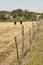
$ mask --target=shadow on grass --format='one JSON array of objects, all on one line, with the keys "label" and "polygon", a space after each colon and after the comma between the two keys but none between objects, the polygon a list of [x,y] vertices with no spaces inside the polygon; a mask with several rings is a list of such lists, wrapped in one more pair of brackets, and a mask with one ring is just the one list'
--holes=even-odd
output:
[{"label": "shadow on grass", "polygon": [[29,51],[30,53],[30,49],[27,49],[24,54],[24,58],[26,56]]}]

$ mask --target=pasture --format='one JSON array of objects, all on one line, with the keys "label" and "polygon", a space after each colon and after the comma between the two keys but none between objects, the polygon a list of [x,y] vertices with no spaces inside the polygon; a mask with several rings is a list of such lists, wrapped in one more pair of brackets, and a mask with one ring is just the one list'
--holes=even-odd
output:
[{"label": "pasture", "polygon": [[[21,48],[22,44],[22,38],[21,40],[22,36],[22,25],[24,26],[24,31],[26,32],[24,32],[26,36],[26,33],[29,29],[30,28],[32,27],[32,23],[34,22],[23,22],[23,23],[21,26],[19,22],[18,21],[16,25],[15,26],[13,22],[9,22],[8,24],[8,22],[4,23],[5,22],[0,22],[0,65],[17,65],[17,60],[16,56],[18,55],[16,55],[15,42],[14,38],[16,35],[17,39],[18,46],[19,52],[19,56],[21,56],[21,50],[22,46]],[[29,37],[28,35],[24,41],[25,45],[24,43],[25,49],[25,51],[28,47],[29,49]],[[36,23],[35,21],[34,24]],[[28,32],[28,34],[29,34],[29,33]]]}]

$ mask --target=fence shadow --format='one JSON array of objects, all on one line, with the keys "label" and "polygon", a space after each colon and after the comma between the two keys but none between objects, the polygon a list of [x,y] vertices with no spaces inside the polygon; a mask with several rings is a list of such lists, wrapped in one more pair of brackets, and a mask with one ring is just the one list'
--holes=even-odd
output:
[{"label": "fence shadow", "polygon": [[30,53],[30,49],[27,49],[24,54],[24,58],[26,56],[29,51]]}]

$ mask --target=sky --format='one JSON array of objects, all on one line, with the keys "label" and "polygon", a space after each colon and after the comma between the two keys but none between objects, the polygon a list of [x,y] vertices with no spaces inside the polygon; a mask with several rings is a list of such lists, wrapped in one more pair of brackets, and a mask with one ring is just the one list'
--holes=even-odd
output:
[{"label": "sky", "polygon": [[24,10],[26,9],[30,11],[39,12],[43,13],[43,0],[0,0],[0,10],[2,11],[3,10],[8,11],[12,11],[12,10],[20,8]]}]

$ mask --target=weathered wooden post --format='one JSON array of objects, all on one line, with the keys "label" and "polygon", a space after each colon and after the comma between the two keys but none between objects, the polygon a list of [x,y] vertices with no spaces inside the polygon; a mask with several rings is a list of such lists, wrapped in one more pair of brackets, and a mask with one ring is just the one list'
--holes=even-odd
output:
[{"label": "weathered wooden post", "polygon": [[33,40],[34,28],[34,23],[32,23],[31,34],[31,39]]},{"label": "weathered wooden post", "polygon": [[15,43],[17,55],[18,65],[22,65],[21,64],[19,56],[18,47],[16,37],[15,38]]},{"label": "weathered wooden post", "polygon": [[37,28],[37,30],[40,24],[40,20],[38,19],[36,23]]},{"label": "weathered wooden post", "polygon": [[33,30],[34,28],[33,35],[33,40],[35,37],[35,25],[34,23]]},{"label": "weathered wooden post", "polygon": [[32,33],[31,31],[32,35],[31,34],[32,37],[32,41],[34,39],[35,33],[35,26],[33,22],[32,25]]},{"label": "weathered wooden post", "polygon": [[35,29],[35,34],[37,30],[37,22],[36,20]]},{"label": "weathered wooden post", "polygon": [[38,19],[36,22],[35,28],[35,32],[37,32],[38,24]]},{"label": "weathered wooden post", "polygon": [[20,22],[22,29],[22,60],[24,57],[24,25],[22,25],[22,19]]},{"label": "weathered wooden post", "polygon": [[40,25],[40,18],[38,21],[38,28]]},{"label": "weathered wooden post", "polygon": [[22,60],[24,57],[24,26],[22,24]]},{"label": "weathered wooden post", "polygon": [[31,36],[31,27],[29,30],[29,40],[30,44],[29,49],[32,43]]},{"label": "weathered wooden post", "polygon": [[36,25],[38,26],[38,19]]}]

